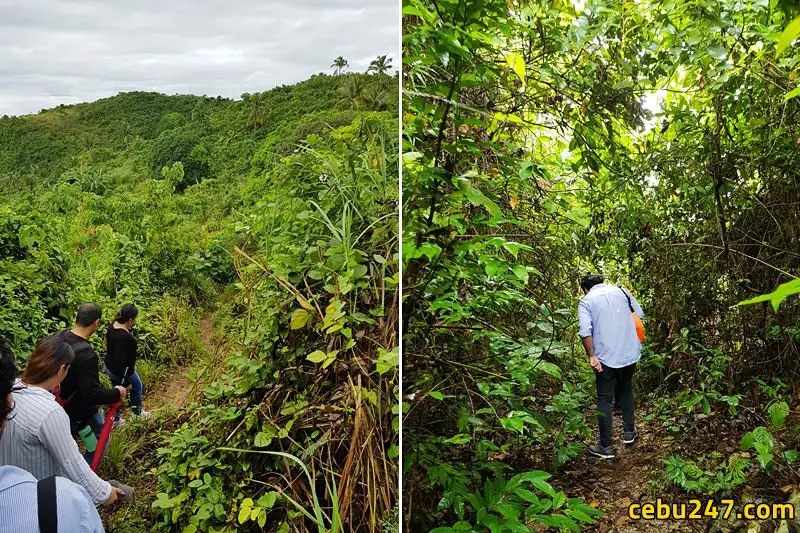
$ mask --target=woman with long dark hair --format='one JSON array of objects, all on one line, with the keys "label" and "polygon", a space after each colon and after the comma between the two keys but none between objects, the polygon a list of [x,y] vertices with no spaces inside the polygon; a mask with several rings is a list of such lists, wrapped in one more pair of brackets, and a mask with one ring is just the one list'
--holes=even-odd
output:
[{"label": "woman with long dark hair", "polygon": [[31,473],[34,477],[41,480],[56,475],[65,477],[84,488],[95,504],[113,504],[122,492],[97,476],[83,458],[71,433],[69,417],[56,401],[52,391],[62,382],[76,356],[70,345],[54,334],[39,341],[29,359],[23,375],[15,384],[13,392],[13,412],[7,421],[0,439],[0,464],[16,466]]},{"label": "woman with long dark hair", "polygon": [[[28,472],[13,465],[1,465],[0,470],[0,521],[3,531],[10,531],[22,533],[39,533],[43,531],[72,531],[84,533],[102,533],[104,529],[99,515],[87,493],[82,487],[63,477],[54,477],[38,480]],[[6,423],[15,414],[13,394],[18,388],[16,367],[13,355],[2,338],[0,338],[0,442],[2,438],[2,430]]]},{"label": "woman with long dark hair", "polygon": [[[130,403],[133,414],[146,419],[152,415],[142,408],[142,382],[135,369],[137,354],[137,341],[133,334],[133,330],[138,311],[134,304],[129,303],[122,306],[107,331],[107,353],[104,365],[104,371],[110,379],[113,385],[131,386]],[[115,426],[123,423],[118,410],[115,421]]]}]

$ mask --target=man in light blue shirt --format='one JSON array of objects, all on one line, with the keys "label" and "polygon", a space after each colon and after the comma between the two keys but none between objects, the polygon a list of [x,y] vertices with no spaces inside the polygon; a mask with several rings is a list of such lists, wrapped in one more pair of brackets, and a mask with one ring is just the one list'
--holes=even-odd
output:
[{"label": "man in light blue shirt", "polygon": [[[38,480],[28,472],[14,466],[0,466],[0,531],[19,533],[44,533],[48,530],[44,523],[40,524],[39,517],[50,526],[55,526],[51,533],[102,533],[104,529],[97,510],[84,488],[65,478],[55,477],[55,513],[50,505],[39,508]],[[7,419],[13,415],[13,397],[12,392],[16,378],[16,368],[13,355],[0,337],[0,440]]]},{"label": "man in light blue shirt", "polygon": [[640,319],[644,318],[642,308],[632,295],[624,289],[603,282],[602,275],[588,274],[580,282],[584,295],[578,305],[579,332],[591,366],[596,372],[599,436],[599,443],[589,446],[589,452],[602,458],[613,458],[615,454],[612,442],[612,403],[616,390],[621,405],[623,422],[623,443],[632,444],[637,436],[634,424],[634,399],[632,389],[632,376],[641,355],[641,344],[637,335],[632,313],[636,313]]}]

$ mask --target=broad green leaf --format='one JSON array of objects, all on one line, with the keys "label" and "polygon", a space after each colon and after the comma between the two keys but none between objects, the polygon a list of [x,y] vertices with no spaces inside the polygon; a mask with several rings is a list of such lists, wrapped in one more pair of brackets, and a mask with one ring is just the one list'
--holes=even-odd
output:
[{"label": "broad green leaf", "polygon": [[339,352],[339,350],[334,350],[332,351],[327,353],[324,361],[322,365],[322,368],[326,368],[335,361],[337,356]]},{"label": "broad green leaf", "polygon": [[243,524],[249,519],[250,513],[252,508],[244,505],[240,508],[240,510],[238,514],[238,522],[239,524]]},{"label": "broad green leaf", "polygon": [[527,268],[523,265],[516,265],[512,267],[513,274],[523,282],[527,285],[529,278],[529,274]]},{"label": "broad green leaf", "polygon": [[512,241],[506,241],[502,243],[502,247],[509,251],[515,258],[517,258],[519,250],[526,250],[530,251],[534,249],[530,246]]},{"label": "broad green leaf", "polygon": [[391,370],[399,367],[399,347],[395,346],[392,350],[387,351],[382,348],[378,348],[378,357],[375,362],[376,370],[380,376]]},{"label": "broad green leaf", "polygon": [[301,329],[306,325],[309,320],[311,315],[307,310],[303,309],[296,309],[293,313],[291,317],[291,321],[290,325],[291,329]]},{"label": "broad green leaf", "polygon": [[556,493],[555,489],[548,482],[540,478],[530,480],[532,484],[539,490],[552,498],[555,497]]},{"label": "broad green leaf", "polygon": [[524,425],[524,421],[519,417],[509,417],[500,419],[501,426],[506,429],[513,431],[522,432]]},{"label": "broad green leaf", "polygon": [[551,478],[551,474],[547,472],[539,470],[534,470],[532,471],[524,472],[516,475],[511,478],[508,483],[507,486],[510,490],[514,487],[518,486],[525,481],[544,480]]},{"label": "broad green leaf", "polygon": [[270,445],[273,439],[274,435],[270,435],[264,432],[260,432],[255,435],[254,441],[254,446],[259,447],[266,447]]},{"label": "broad green leaf", "polygon": [[488,277],[489,276],[495,276],[499,273],[507,270],[507,265],[505,262],[497,260],[491,257],[486,256],[482,256],[480,261],[484,263],[484,269]]},{"label": "broad green leaf", "polygon": [[756,451],[756,458],[762,468],[766,470],[772,462],[773,456],[773,448],[765,443],[757,442],[753,445]]},{"label": "broad green leaf", "polygon": [[539,361],[536,365],[536,369],[545,373],[555,378],[560,380],[562,377],[562,372],[560,368],[556,365],[547,361]]},{"label": "broad green leaf", "polygon": [[317,350],[307,355],[306,359],[312,362],[316,363],[320,363],[326,359],[327,357],[326,353],[319,350]]},{"label": "broad green leaf", "polygon": [[769,301],[772,306],[774,311],[777,312],[780,305],[787,297],[795,294],[800,293],[800,279],[795,279],[778,286],[776,290],[770,293],[758,296],[738,303],[737,306],[754,304]]},{"label": "broad green leaf", "polygon": [[485,194],[473,186],[468,179],[463,177],[455,179],[455,183],[459,190],[462,192],[469,202],[476,206],[481,206],[487,209],[487,210],[493,218],[502,218],[502,212],[497,204],[484,195]]},{"label": "broad green leaf", "polygon": [[471,435],[467,434],[458,434],[446,440],[443,442],[457,445],[464,444],[471,441],[472,439]]},{"label": "broad green leaf", "polygon": [[747,450],[751,448],[755,442],[755,438],[752,431],[744,434],[740,442],[740,449],[743,451]]},{"label": "broad green leaf", "polygon": [[784,97],[784,102],[788,102],[787,101],[800,95],[800,87],[798,87],[788,92]]},{"label": "broad green leaf", "polygon": [[563,515],[555,514],[549,515],[536,515],[535,519],[543,524],[548,525],[561,530],[568,529],[571,531],[580,531],[580,529],[575,521]]},{"label": "broad green leaf", "polygon": [[505,503],[501,503],[494,506],[494,510],[500,514],[504,517],[509,520],[518,518],[521,512],[521,507],[519,504]]},{"label": "broad green leaf", "polygon": [[782,401],[773,404],[769,406],[768,411],[772,425],[776,428],[779,429],[783,427],[785,420],[789,412],[789,407],[787,403]]},{"label": "broad green leaf", "polygon": [[398,457],[399,455],[399,448],[396,444],[392,444],[388,450],[387,455],[390,459],[394,459]]},{"label": "broad green leaf", "polygon": [[426,256],[430,262],[431,261],[440,254],[442,250],[440,246],[434,243],[424,243],[417,248],[413,243],[404,243],[403,248],[403,254],[405,259],[414,259]]},{"label": "broad green leaf", "polygon": [[581,521],[586,523],[593,524],[596,522],[593,518],[581,510],[569,508],[562,511],[567,515],[573,518]]},{"label": "broad green leaf", "polygon": [[563,492],[557,492],[553,497],[553,508],[557,508],[561,507],[565,502],[566,504],[566,498]]},{"label": "broad green leaf", "polygon": [[444,395],[441,392],[437,391],[432,391],[428,393],[431,397],[437,400],[441,401],[444,399]]},{"label": "broad green leaf", "polygon": [[258,501],[258,506],[266,508],[272,508],[275,503],[278,495],[275,491],[271,491],[261,496]]},{"label": "broad green leaf", "polygon": [[779,37],[776,46],[776,57],[780,55],[800,34],[800,17],[797,17],[786,27]]},{"label": "broad green leaf", "polygon": [[512,69],[523,84],[525,83],[525,63],[523,58],[520,54],[516,53],[511,53],[506,56],[506,61],[509,67]]},{"label": "broad green leaf", "polygon": [[707,51],[711,57],[719,61],[724,61],[727,55],[727,52],[723,46],[717,45],[712,45],[707,48]]},{"label": "broad green leaf", "polygon": [[575,207],[564,213],[565,217],[575,222],[581,226],[585,229],[589,228],[591,222],[589,217],[584,209],[579,207]]},{"label": "broad green leaf", "polygon": [[791,465],[795,463],[800,457],[800,452],[794,449],[790,449],[783,452],[783,457],[786,462]]}]

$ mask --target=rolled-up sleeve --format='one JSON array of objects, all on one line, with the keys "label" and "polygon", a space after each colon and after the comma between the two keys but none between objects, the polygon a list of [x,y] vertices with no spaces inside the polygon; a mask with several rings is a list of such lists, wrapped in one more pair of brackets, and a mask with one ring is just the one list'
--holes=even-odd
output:
[{"label": "rolled-up sleeve", "polygon": [[111,485],[97,476],[91,469],[80,453],[77,444],[71,435],[68,415],[61,409],[54,409],[47,415],[40,426],[39,437],[43,445],[54,457],[67,478],[84,488],[96,505],[105,502],[111,494]]},{"label": "rolled-up sleeve", "polygon": [[584,299],[579,302],[578,309],[579,335],[583,338],[592,336],[593,329],[592,324],[591,313],[589,305]]}]

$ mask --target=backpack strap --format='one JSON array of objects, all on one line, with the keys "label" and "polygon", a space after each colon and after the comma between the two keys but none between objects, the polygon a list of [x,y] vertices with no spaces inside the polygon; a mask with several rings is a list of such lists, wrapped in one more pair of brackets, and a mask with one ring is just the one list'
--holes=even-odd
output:
[{"label": "backpack strap", "polygon": [[37,486],[38,514],[39,527],[41,533],[57,533],[58,529],[56,487],[56,475],[38,481]]},{"label": "backpack strap", "polygon": [[630,311],[633,313],[635,312],[634,308],[632,306],[631,300],[629,295],[628,294],[624,289],[620,288],[620,289],[626,297]]}]

